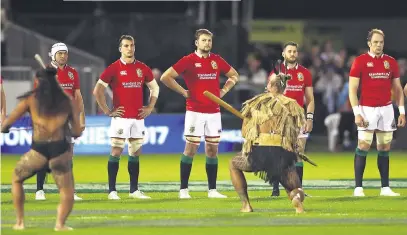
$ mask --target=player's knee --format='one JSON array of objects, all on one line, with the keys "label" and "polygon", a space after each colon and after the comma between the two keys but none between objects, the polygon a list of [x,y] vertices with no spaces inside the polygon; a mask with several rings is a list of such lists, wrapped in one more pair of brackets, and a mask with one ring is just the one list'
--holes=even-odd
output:
[{"label": "player's knee", "polygon": [[390,151],[391,147],[391,143],[387,143],[389,144],[377,144],[377,150],[380,151],[388,151],[386,152]]},{"label": "player's knee", "polygon": [[393,138],[393,132],[380,132],[376,133],[376,141],[378,146],[381,145],[385,145],[390,147],[391,142]]},{"label": "player's knee", "polygon": [[[60,201],[64,204],[69,204],[74,202],[74,191],[73,189],[71,190],[66,190],[62,191],[61,189],[60,197]],[[72,190],[72,194],[71,192]]]},{"label": "player's knee", "polygon": [[218,145],[220,141],[220,137],[205,137],[205,151],[208,157],[216,157],[218,153]]},{"label": "player's knee", "polygon": [[185,147],[184,152],[183,154],[187,156],[192,157],[196,154],[199,147],[199,145],[195,144],[194,144],[187,142],[186,146]]},{"label": "player's knee", "polygon": [[358,134],[358,139],[359,139],[358,143],[358,147],[363,150],[368,150],[370,147],[373,141],[373,135],[374,133],[370,131],[359,131]]},{"label": "player's knee", "polygon": [[218,145],[206,144],[205,148],[205,152],[208,157],[216,157],[218,153]]},{"label": "player's knee", "polygon": [[140,155],[139,152],[140,154],[141,147],[143,144],[144,140],[142,139],[134,139],[129,142],[128,149],[128,153],[131,155],[135,155],[133,154],[139,153],[136,155]]},{"label": "player's knee", "polygon": [[389,152],[391,149],[391,145],[389,144],[385,145],[377,145],[377,151],[385,151]]},{"label": "player's knee", "polygon": [[189,157],[193,158],[197,152],[197,150],[189,148],[186,148],[183,153],[184,155]]},{"label": "player's knee", "polygon": [[205,152],[207,156],[211,158],[215,158],[216,157],[218,153],[217,146],[215,147],[217,148],[211,147],[206,147],[206,151]]}]

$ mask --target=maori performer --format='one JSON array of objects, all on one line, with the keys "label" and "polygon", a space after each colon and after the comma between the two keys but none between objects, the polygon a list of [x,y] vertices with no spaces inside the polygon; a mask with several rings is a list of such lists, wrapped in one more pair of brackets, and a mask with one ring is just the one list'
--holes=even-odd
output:
[{"label": "maori performer", "polygon": [[[245,140],[242,151],[230,161],[230,172],[233,185],[242,202],[241,212],[252,212],[253,210],[249,201],[247,190],[247,183],[243,172],[252,172],[270,184],[272,183],[272,177],[278,177],[281,183],[285,189],[297,213],[302,213],[303,209],[304,193],[301,187],[300,179],[296,171],[295,164],[297,161],[298,150],[297,139],[301,128],[305,123],[305,118],[303,110],[294,99],[289,98],[283,95],[287,78],[284,74],[272,76],[266,88],[269,92],[258,95],[244,103],[242,111],[243,118],[242,135]],[[304,155],[299,157],[307,158]]]}]

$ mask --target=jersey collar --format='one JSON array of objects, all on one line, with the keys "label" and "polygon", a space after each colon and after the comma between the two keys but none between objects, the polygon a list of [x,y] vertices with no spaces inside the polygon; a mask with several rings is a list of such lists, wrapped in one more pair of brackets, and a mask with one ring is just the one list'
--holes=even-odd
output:
[{"label": "jersey collar", "polygon": [[[129,63],[126,63],[121,57],[120,59],[121,63],[122,63],[125,65]],[[130,63],[129,64],[135,64],[136,63],[136,59],[134,59],[134,61]]]},{"label": "jersey collar", "polygon": [[368,54],[373,58],[383,58],[384,53],[382,53],[379,57],[375,57],[377,56],[369,51]]},{"label": "jersey collar", "polygon": [[[195,52],[194,51],[195,55],[199,57],[200,58],[206,59],[196,51]],[[210,58],[211,54],[209,51],[207,59],[208,58]]]}]

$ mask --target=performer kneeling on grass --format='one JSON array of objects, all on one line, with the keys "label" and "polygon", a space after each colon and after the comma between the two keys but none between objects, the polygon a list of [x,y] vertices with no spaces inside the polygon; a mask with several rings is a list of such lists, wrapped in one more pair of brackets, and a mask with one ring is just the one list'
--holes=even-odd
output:
[{"label": "performer kneeling on grass", "polygon": [[285,88],[285,82],[280,75],[274,75],[270,80],[267,86],[269,92],[258,95],[251,99],[245,102],[242,111],[244,118],[242,128],[242,135],[245,140],[242,152],[233,158],[230,162],[230,171],[232,182],[242,202],[241,212],[252,212],[253,210],[250,204],[247,189],[247,183],[243,172],[253,172],[267,182],[271,184],[272,177],[278,177],[281,183],[285,189],[297,213],[302,213],[303,209],[304,193],[301,187],[300,180],[295,167],[298,152],[297,147],[297,138],[305,119],[303,110],[294,99],[288,98],[282,94]]}]

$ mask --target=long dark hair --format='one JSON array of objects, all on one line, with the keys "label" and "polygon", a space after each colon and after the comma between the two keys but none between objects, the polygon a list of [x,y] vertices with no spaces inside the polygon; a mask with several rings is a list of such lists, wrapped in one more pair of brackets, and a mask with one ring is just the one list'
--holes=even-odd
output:
[{"label": "long dark hair", "polygon": [[52,67],[46,67],[48,68],[39,71],[36,75],[38,79],[38,86],[34,90],[27,92],[16,99],[23,99],[28,97],[33,94],[38,102],[38,111],[40,115],[53,115],[65,113],[70,113],[71,111],[70,99],[60,86],[56,78],[57,70]]}]

